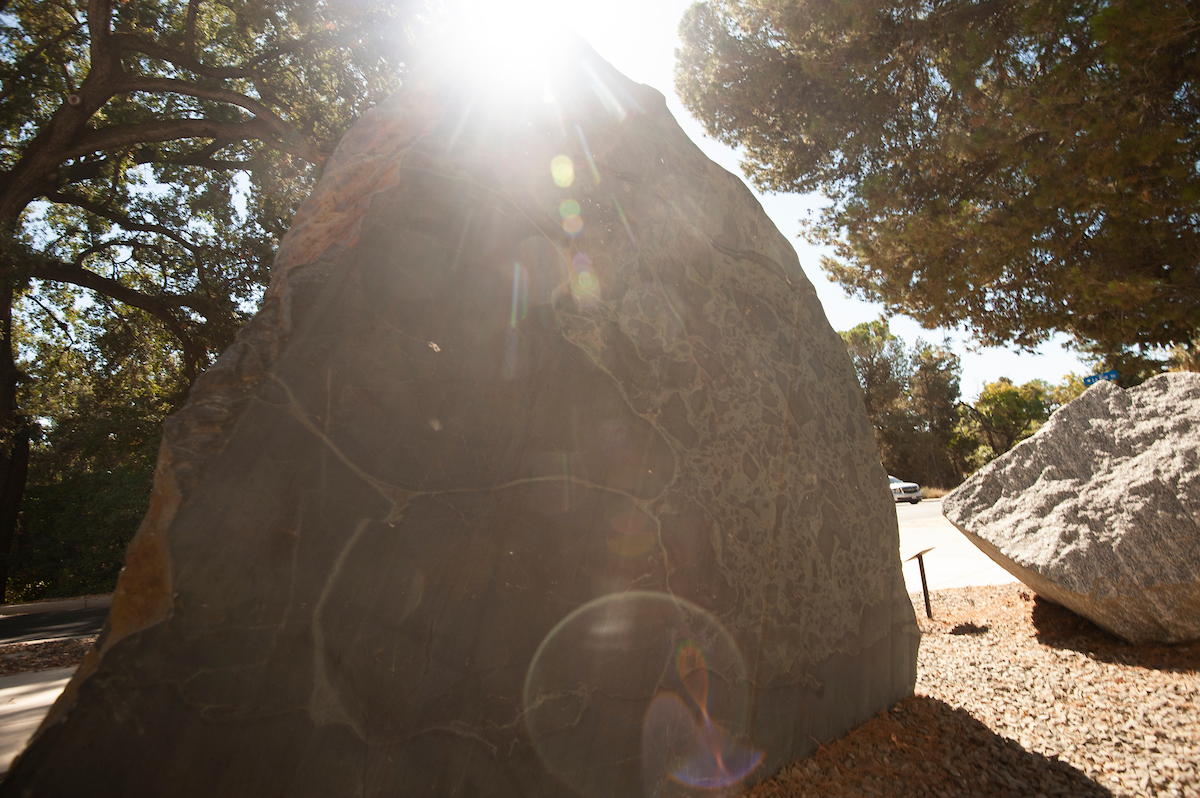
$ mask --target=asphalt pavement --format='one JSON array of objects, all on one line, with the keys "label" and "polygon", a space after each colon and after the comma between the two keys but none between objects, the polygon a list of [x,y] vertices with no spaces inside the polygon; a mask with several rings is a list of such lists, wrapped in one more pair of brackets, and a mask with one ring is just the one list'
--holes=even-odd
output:
[{"label": "asphalt pavement", "polygon": [[0,644],[43,641],[90,636],[99,633],[109,612],[108,606],[68,610],[63,610],[16,615],[0,616]]},{"label": "asphalt pavement", "polygon": [[0,774],[6,773],[17,754],[24,749],[29,739],[66,685],[74,671],[74,666],[18,674],[0,678]]}]

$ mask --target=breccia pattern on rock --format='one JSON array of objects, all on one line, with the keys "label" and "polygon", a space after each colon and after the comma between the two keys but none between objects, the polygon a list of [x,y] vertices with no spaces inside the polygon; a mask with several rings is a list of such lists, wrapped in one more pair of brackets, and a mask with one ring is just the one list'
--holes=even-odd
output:
[{"label": "breccia pattern on rock", "polygon": [[740,181],[710,162],[680,130],[657,91],[631,83],[581,44],[558,63],[550,101],[494,98],[432,73],[417,77],[348,132],[282,245],[262,308],[166,425],[152,503],[114,597],[113,624],[0,789],[6,795],[339,796],[343,795],[600,796],[721,794],[766,775],[913,691],[918,633],[899,567],[897,521],[853,369],[791,247]]},{"label": "breccia pattern on rock", "polygon": [[1128,390],[1102,381],[1057,411],[1037,433],[980,470],[943,500],[943,514],[977,546],[1040,595],[1065,606],[1131,643],[1174,643],[1200,638],[1200,403],[1200,373],[1168,373]]}]

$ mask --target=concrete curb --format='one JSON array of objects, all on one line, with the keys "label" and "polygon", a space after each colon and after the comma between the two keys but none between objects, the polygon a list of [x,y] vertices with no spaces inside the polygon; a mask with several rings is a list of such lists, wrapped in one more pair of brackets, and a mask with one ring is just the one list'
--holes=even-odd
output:
[{"label": "concrete curb", "polygon": [[101,595],[62,599],[56,599],[16,604],[0,605],[0,616],[7,616],[95,608],[111,606],[112,594]]}]

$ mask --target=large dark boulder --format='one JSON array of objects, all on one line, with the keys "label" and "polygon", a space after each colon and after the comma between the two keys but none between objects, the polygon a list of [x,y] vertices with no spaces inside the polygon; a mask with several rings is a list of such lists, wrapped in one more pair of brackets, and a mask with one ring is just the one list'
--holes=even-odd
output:
[{"label": "large dark boulder", "polygon": [[918,634],[900,573],[896,518],[853,370],[791,248],[741,182],[706,159],[678,128],[658,92],[632,83],[582,48],[559,64],[553,102],[498,104],[432,78],[416,80],[349,131],[282,245],[263,307],[166,426],[151,509],[130,549],[106,633],[0,791],[7,795],[336,796],[616,796],[703,793],[760,778],[913,691]]},{"label": "large dark boulder", "polygon": [[1137,643],[1173,643],[1200,638],[1200,431],[1200,373],[1162,374],[1129,391],[1107,382],[1099,383],[1057,411],[1039,432],[983,468],[943,500],[943,514],[984,552],[1040,595],[1070,609],[1124,639]]}]

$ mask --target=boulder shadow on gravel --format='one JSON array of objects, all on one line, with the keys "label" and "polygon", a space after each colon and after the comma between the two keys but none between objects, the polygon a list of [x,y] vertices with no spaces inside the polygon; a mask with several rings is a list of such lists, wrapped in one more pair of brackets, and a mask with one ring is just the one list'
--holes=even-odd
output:
[{"label": "boulder shadow on gravel", "polygon": [[1028,798],[1032,796],[1111,797],[1113,793],[1067,763],[1025,750],[1017,743],[994,732],[963,709],[958,709],[931,697],[913,695],[839,739],[820,746],[815,753],[788,766],[744,794],[748,798],[788,798],[852,796],[977,796],[981,798]]},{"label": "boulder shadow on gravel", "polygon": [[1041,596],[1035,596],[1031,613],[1031,618],[1039,643],[1056,648],[1074,650],[1099,661],[1137,666],[1163,671],[1187,673],[1200,672],[1200,641],[1170,645],[1133,644],[1119,638],[1072,611]]}]

